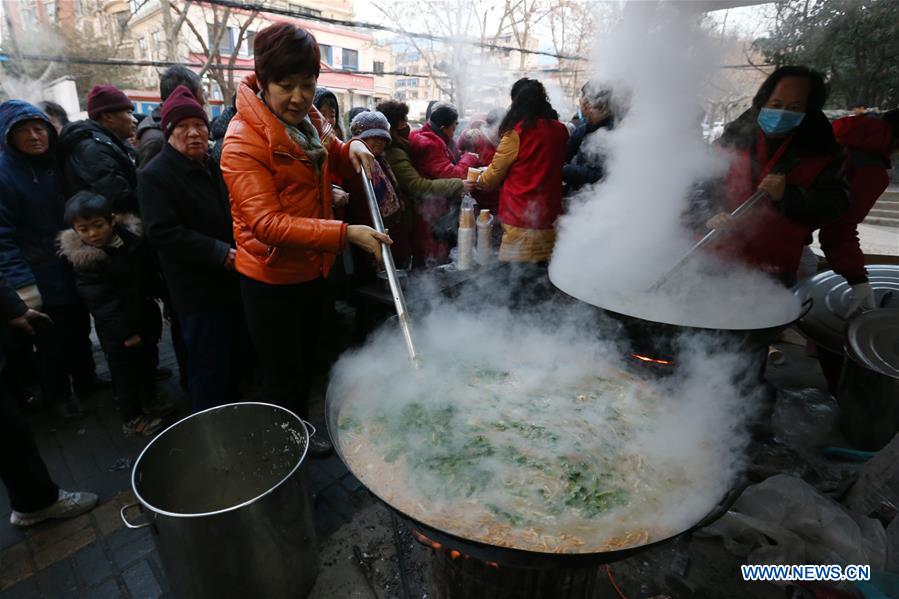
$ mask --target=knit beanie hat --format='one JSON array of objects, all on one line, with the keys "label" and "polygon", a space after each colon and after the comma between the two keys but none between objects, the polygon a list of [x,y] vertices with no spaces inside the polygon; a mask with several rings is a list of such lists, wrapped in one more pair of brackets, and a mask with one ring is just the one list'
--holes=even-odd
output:
[{"label": "knit beanie hat", "polygon": [[180,121],[190,117],[203,119],[208,129],[209,125],[208,117],[204,109],[186,86],[179,85],[168,97],[162,106],[161,117],[161,125],[164,136],[167,140],[174,129]]},{"label": "knit beanie hat", "polygon": [[352,135],[357,138],[362,139],[377,137],[384,139],[389,142],[391,138],[389,130],[390,128],[389,122],[382,112],[374,111],[366,111],[358,114],[352,121],[350,126]]},{"label": "knit beanie hat", "polygon": [[95,120],[104,112],[113,112],[131,109],[134,107],[132,101],[120,90],[114,86],[110,85],[96,85],[88,92],[87,103],[87,111],[90,119]]},{"label": "knit beanie hat", "polygon": [[444,103],[439,103],[433,107],[429,120],[431,124],[437,127],[443,127],[450,126],[458,120],[458,112],[452,105]]}]

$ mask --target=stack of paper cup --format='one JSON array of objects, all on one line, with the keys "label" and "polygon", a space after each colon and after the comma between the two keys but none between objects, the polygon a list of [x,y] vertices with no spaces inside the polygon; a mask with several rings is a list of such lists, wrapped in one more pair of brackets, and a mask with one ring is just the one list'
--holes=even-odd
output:
[{"label": "stack of paper cup", "polygon": [[460,270],[466,270],[472,268],[475,238],[475,221],[474,212],[472,207],[463,207],[460,212],[460,220],[457,235],[457,268]]},{"label": "stack of paper cup", "polygon": [[482,209],[477,219],[476,225],[477,229],[477,242],[476,261],[481,265],[485,265],[490,262],[492,251],[491,241],[494,218],[490,213],[489,209]]}]

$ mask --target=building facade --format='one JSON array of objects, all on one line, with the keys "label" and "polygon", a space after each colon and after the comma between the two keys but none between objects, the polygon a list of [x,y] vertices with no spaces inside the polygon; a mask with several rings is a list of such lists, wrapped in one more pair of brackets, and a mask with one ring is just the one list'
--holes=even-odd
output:
[{"label": "building facade", "polygon": [[[253,40],[256,32],[276,22],[289,21],[303,27],[313,33],[320,45],[322,64],[319,85],[332,89],[345,112],[354,106],[372,107],[378,100],[393,96],[393,77],[382,74],[394,70],[392,53],[389,48],[378,45],[372,35],[353,29],[334,26],[317,21],[265,13],[255,14],[237,10],[230,11],[225,19],[225,9],[199,3],[191,3],[184,23],[175,35],[174,48],[169,48],[166,21],[159,0],[148,0],[131,18],[130,30],[134,59],[154,61],[173,60],[192,64],[196,70],[203,73],[213,113],[217,112],[216,103],[229,103],[238,82],[253,69]],[[268,6],[314,17],[319,16],[347,20],[352,20],[352,4],[346,1],[306,2],[271,1]],[[141,85],[149,91],[158,87],[158,77],[161,67],[143,67],[140,76]],[[234,63],[231,69],[215,67],[203,68],[217,38],[220,63]],[[179,0],[170,0],[175,8],[170,15],[170,21],[177,22],[181,16]],[[167,56],[172,49],[177,53],[173,59]],[[152,101],[143,101],[148,107]]]},{"label": "building facade", "polygon": [[[373,36],[356,29],[333,26],[313,19],[319,17],[353,20],[353,6],[350,0],[270,0],[264,5],[302,15],[297,17],[233,10],[201,2],[186,3],[182,0],[2,0],[4,39],[25,39],[38,33],[49,35],[63,34],[71,40],[100,40],[111,49],[111,58],[141,61],[188,63],[204,77],[213,118],[227,104],[242,77],[253,71],[253,40],[256,32],[277,21],[290,21],[311,31],[319,42],[322,54],[322,72],[318,83],[333,90],[344,113],[354,106],[373,107],[380,100],[394,97],[394,77],[387,74],[395,69],[392,48],[378,43]],[[128,91],[135,98],[138,112],[148,112],[159,103],[158,78],[164,66],[134,66],[136,86]],[[219,59],[209,66],[207,59],[217,42]]]}]

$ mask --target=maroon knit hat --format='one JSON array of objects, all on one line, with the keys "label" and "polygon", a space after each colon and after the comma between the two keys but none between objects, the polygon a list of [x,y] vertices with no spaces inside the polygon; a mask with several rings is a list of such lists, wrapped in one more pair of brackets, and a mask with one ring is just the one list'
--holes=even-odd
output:
[{"label": "maroon knit hat", "polygon": [[123,92],[114,86],[110,85],[96,85],[88,92],[87,103],[87,110],[89,118],[95,120],[102,112],[112,112],[133,109],[133,103]]},{"label": "maroon knit hat", "polygon": [[202,119],[209,126],[208,116],[203,108],[187,87],[183,85],[179,85],[168,97],[162,106],[161,119],[162,130],[167,140],[174,129],[181,120],[192,117]]}]

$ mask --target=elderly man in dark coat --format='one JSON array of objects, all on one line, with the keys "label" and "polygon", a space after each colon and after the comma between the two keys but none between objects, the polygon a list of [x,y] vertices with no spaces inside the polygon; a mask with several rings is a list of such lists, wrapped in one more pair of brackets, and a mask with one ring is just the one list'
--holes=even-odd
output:
[{"label": "elderly man in dark coat", "polygon": [[189,90],[182,85],[172,93],[163,105],[161,123],[167,143],[157,157],[140,173],[139,198],[145,231],[153,248],[157,251],[174,308],[181,322],[182,333],[188,353],[188,386],[193,408],[199,410],[239,399],[241,376],[248,364],[240,355],[248,345],[240,302],[238,280],[234,267],[235,254],[228,192],[217,163],[209,159],[207,115]]},{"label": "elderly man in dark coat", "polygon": [[63,128],[59,141],[59,153],[64,162],[66,182],[66,196],[70,197],[79,191],[86,190],[106,197],[112,204],[114,212],[120,214],[137,212],[135,153],[127,141],[134,133],[136,122],[133,116],[133,103],[121,90],[109,85],[96,85],[89,91],[87,104],[89,119],[72,123]]}]

